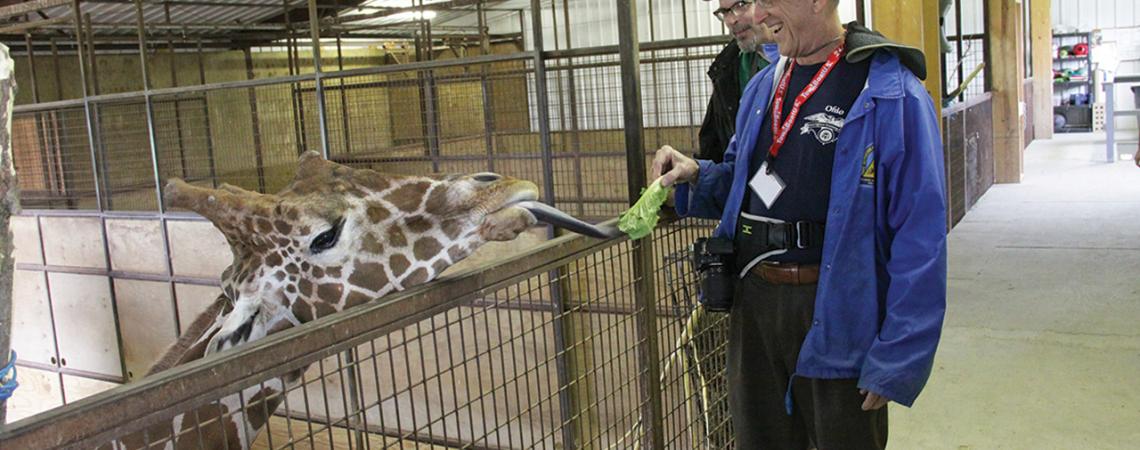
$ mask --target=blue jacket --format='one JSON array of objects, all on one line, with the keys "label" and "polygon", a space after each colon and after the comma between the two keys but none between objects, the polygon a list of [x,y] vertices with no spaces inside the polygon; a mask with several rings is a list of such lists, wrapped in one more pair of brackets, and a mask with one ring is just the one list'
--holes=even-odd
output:
[{"label": "blue jacket", "polygon": [[[919,80],[888,50],[875,51],[866,86],[850,110],[836,146],[830,199],[813,324],[800,351],[795,376],[826,379],[858,378],[858,386],[910,407],[930,376],[944,316],[946,291],[946,243],[947,227],[944,164],[938,121],[931,99]],[[746,192],[750,160],[778,78],[788,63],[785,57],[754,77],[744,92],[736,124],[737,132],[720,164],[701,160],[698,182],[677,185],[676,203],[679,214],[722,219],[715,235],[732,237]],[[735,299],[755,302],[763,299]]]}]

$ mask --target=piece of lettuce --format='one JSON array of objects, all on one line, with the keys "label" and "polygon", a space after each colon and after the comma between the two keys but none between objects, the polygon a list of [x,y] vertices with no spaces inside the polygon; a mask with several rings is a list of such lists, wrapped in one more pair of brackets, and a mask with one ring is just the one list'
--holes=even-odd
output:
[{"label": "piece of lettuce", "polygon": [[618,228],[634,240],[640,239],[652,233],[659,219],[658,213],[661,207],[667,199],[669,194],[669,189],[661,186],[660,177],[644,189],[637,202],[619,218]]}]

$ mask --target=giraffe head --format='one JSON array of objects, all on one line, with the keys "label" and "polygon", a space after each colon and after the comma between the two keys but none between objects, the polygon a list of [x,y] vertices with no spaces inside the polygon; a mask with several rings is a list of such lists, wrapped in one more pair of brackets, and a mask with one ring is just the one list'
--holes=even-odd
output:
[{"label": "giraffe head", "polygon": [[261,194],[226,185],[216,189],[197,187],[176,179],[169,181],[164,195],[169,206],[190,209],[207,218],[222,232],[232,248],[234,260],[221,276],[224,293],[239,307],[279,310],[271,316],[290,316],[285,328],[428,281],[487,241],[510,240],[535,223],[535,216],[519,204],[536,200],[539,192],[533,183],[489,173],[437,177],[388,175],[365,169],[355,169],[325,160],[313,151],[301,155],[293,182],[278,194]]}]

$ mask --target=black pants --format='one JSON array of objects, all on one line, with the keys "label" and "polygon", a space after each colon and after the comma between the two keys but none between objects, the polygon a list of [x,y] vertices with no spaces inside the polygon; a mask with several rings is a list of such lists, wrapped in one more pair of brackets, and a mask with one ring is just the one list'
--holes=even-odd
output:
[{"label": "black pants", "polygon": [[790,378],[794,371],[801,346],[812,323],[816,285],[792,286],[770,284],[751,274],[738,281],[730,320],[727,353],[727,377],[729,388],[729,402],[738,449],[834,450],[884,449],[887,441],[887,407],[872,412],[860,409],[865,396],[859,393],[856,379],[814,379],[795,377],[792,392],[794,405],[791,416],[787,414],[785,399]]}]

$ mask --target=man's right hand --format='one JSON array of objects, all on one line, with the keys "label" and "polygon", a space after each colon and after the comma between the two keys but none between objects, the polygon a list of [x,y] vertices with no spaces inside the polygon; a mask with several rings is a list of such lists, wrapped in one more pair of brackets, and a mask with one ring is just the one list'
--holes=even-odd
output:
[{"label": "man's right hand", "polygon": [[695,182],[698,177],[699,166],[695,160],[686,156],[670,146],[666,145],[658,150],[653,161],[652,174],[662,177],[661,183],[663,187],[669,187],[676,183],[688,183]]}]

